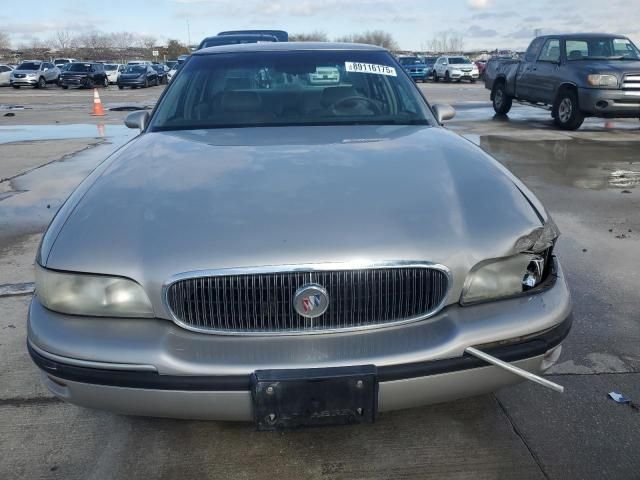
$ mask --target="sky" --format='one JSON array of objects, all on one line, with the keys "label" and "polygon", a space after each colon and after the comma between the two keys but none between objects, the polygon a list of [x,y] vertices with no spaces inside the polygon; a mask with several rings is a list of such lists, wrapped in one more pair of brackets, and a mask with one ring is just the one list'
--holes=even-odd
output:
[{"label": "sky", "polygon": [[525,49],[537,28],[542,33],[553,33],[586,31],[613,32],[630,36],[636,44],[640,44],[640,8],[633,8],[632,4],[640,0],[533,0],[525,1],[503,0],[222,0],[111,0],[107,2],[79,2],[75,0],[37,0],[14,2],[7,8],[9,0],[0,0],[6,6],[0,9],[0,30],[8,33],[14,47],[35,37],[43,39],[53,36],[57,30],[69,30],[79,33],[94,30],[109,32],[126,30],[156,36],[160,44],[173,37],[185,43],[190,38],[193,44],[222,30],[265,28],[282,29],[294,34],[319,30],[326,32],[330,39],[351,33],[381,29],[392,34],[403,50],[426,50],[431,40],[444,32],[463,35],[465,50],[502,48]]}]

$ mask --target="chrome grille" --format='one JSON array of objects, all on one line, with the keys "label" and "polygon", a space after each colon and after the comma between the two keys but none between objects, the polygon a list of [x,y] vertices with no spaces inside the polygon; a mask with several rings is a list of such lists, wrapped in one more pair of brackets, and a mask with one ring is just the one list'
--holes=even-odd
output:
[{"label": "chrome grille", "polygon": [[640,91],[640,73],[635,74],[629,74],[625,75],[623,80],[622,89],[627,90],[635,90]]},{"label": "chrome grille", "polygon": [[[426,318],[439,310],[444,302],[449,289],[449,277],[445,267],[429,265],[413,265],[409,266],[303,271],[263,272],[256,273],[251,271],[229,274],[203,272],[188,278],[182,278],[170,284],[165,291],[166,301],[176,323],[188,329],[210,333],[259,334],[296,333],[311,333],[371,327]],[[320,284],[328,291],[329,306],[325,314],[311,320],[300,315],[294,310],[293,297],[298,288],[311,283]]]}]

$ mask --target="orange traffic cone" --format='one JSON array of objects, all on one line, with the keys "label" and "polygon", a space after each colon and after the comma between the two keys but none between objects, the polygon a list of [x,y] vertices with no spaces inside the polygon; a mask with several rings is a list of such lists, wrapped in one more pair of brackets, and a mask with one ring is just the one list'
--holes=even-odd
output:
[{"label": "orange traffic cone", "polygon": [[94,89],[93,110],[91,114],[91,115],[96,116],[105,116],[105,114],[104,109],[99,96],[98,91],[95,87]]}]

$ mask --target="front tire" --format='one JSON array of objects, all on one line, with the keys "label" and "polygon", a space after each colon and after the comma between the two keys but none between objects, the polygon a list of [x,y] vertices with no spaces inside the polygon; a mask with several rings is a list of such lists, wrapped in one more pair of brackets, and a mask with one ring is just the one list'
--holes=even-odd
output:
[{"label": "front tire", "polygon": [[13,85],[11,86],[15,89],[20,89],[20,86],[18,85]]},{"label": "front tire", "polygon": [[434,70],[433,77],[433,81],[436,83],[438,83],[440,79],[439,78],[436,72]]},{"label": "front tire", "polygon": [[494,86],[493,97],[493,107],[495,112],[500,115],[505,115],[509,112],[512,107],[513,99],[506,92],[506,87],[505,83],[501,81]]},{"label": "front tire", "polygon": [[552,115],[556,126],[564,130],[578,130],[584,121],[584,114],[580,111],[577,94],[573,89],[563,89],[558,95],[552,109]]},{"label": "front tire", "polygon": [[451,78],[448,70],[447,72],[446,70],[445,75],[445,82],[447,83],[451,83]]},{"label": "front tire", "polygon": [[46,86],[46,80],[44,77],[40,77],[36,86],[36,88],[45,88]]},{"label": "front tire", "polygon": [[118,85],[118,88],[121,90],[125,89],[124,88],[124,86],[120,85]]},{"label": "front tire", "polygon": [[149,87],[149,83],[148,78],[146,78],[144,84],[143,88],[147,88]]},{"label": "front tire", "polygon": [[103,88],[108,88],[109,84],[108,78],[106,77],[105,76],[103,83]]}]

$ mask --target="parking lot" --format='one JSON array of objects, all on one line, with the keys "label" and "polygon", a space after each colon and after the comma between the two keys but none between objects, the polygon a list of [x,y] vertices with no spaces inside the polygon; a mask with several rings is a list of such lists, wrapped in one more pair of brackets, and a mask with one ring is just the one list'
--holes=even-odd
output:
[{"label": "parking lot", "polygon": [[639,477],[640,410],[613,402],[606,393],[618,390],[640,405],[640,183],[640,121],[588,119],[578,132],[557,131],[547,111],[515,105],[508,118],[495,117],[486,91],[480,83],[419,84],[430,103],[451,103],[458,113],[448,127],[486,150],[526,183],[547,207],[562,233],[556,250],[571,287],[574,304],[574,325],[558,363],[549,373],[549,378],[567,388],[562,395],[528,382],[492,394],[418,409],[381,414],[377,422],[370,426],[337,427],[282,433],[258,433],[248,424],[127,417],[79,408],[56,400],[43,386],[26,349],[26,318],[33,287],[33,263],[42,232],[69,193],[110,152],[138,134],[122,125],[128,107],[151,108],[165,87],[121,91],[113,87],[98,90],[108,115],[101,117],[90,116],[94,96],[91,90],[27,89],[0,88],[0,313],[0,451],[0,478],[237,478],[411,478],[630,479]]}]

